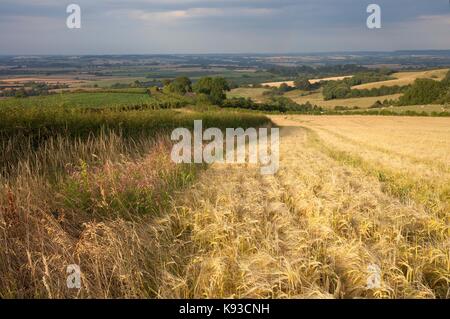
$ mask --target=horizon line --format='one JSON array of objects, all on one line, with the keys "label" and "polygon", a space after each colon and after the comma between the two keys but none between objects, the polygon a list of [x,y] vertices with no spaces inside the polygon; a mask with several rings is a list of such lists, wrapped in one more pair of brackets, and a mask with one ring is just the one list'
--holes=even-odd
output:
[{"label": "horizon line", "polygon": [[227,53],[223,52],[209,53],[137,53],[52,53],[10,53],[6,54],[0,53],[1,57],[10,56],[159,56],[193,55],[191,56],[200,55],[308,55],[331,54],[346,54],[379,53],[387,53],[410,52],[450,52],[450,48],[448,49],[412,49],[390,50],[359,50],[337,51],[313,51],[309,52],[305,51],[301,52],[241,52]]}]

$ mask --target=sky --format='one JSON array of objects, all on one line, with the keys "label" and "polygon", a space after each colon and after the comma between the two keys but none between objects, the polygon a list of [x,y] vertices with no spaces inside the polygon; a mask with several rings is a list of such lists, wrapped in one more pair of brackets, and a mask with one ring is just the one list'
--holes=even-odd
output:
[{"label": "sky", "polygon": [[[298,53],[338,51],[382,51],[428,49],[450,49],[450,4],[448,0],[235,0],[68,0],[0,0],[0,54],[168,54],[231,53]],[[66,7],[73,2],[81,7],[81,29],[69,29],[66,25]],[[367,29],[366,21],[370,14],[365,11],[370,3],[376,3],[381,7],[382,29]]]}]

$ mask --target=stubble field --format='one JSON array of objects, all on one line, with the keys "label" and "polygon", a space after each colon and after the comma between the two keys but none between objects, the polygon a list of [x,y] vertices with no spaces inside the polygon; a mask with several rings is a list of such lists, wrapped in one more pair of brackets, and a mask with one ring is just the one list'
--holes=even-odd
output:
[{"label": "stubble field", "polygon": [[397,85],[400,86],[409,85],[413,83],[417,79],[433,79],[439,81],[443,79],[449,70],[447,69],[439,69],[435,70],[419,71],[414,72],[408,71],[410,72],[398,72],[391,75],[396,79],[390,80],[371,83],[368,83],[352,87],[355,89],[366,89],[379,88],[382,86],[393,86]]}]

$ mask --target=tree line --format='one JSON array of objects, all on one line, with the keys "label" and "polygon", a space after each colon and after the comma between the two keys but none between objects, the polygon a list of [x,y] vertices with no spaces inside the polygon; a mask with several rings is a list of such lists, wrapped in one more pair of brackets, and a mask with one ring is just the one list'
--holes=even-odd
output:
[{"label": "tree line", "polygon": [[201,78],[194,83],[187,77],[178,77],[173,80],[165,80],[164,83],[163,92],[184,95],[194,93],[198,95],[202,95],[205,97],[213,104],[221,105],[226,98],[226,92],[230,91],[230,87],[226,79],[219,77],[205,77]]},{"label": "tree line", "polygon": [[50,84],[43,82],[28,82],[23,85],[23,87],[7,89],[0,91],[0,97],[12,97],[23,98],[31,96],[43,96],[51,94],[50,90],[63,89],[68,88],[68,84],[59,84],[61,83],[54,84]]},{"label": "tree line", "polygon": [[450,103],[450,70],[442,81],[438,81],[431,79],[416,79],[414,83],[406,90],[404,94],[399,100],[398,105],[402,106],[405,105],[438,104],[443,104]]},{"label": "tree line", "polygon": [[275,96],[270,98],[268,102],[260,103],[255,103],[252,99],[248,98],[234,98],[225,100],[221,107],[228,108],[237,108],[267,112],[276,112],[285,113],[289,112],[298,113],[305,113],[313,114],[325,111],[320,107],[313,105],[309,102],[303,104],[299,104],[290,99],[286,97],[280,96],[281,97]]},{"label": "tree line", "polygon": [[364,97],[372,97],[383,96],[402,93],[406,92],[410,86],[397,86],[399,85],[391,86],[382,86],[378,88],[364,89],[352,89],[349,85],[341,83],[333,83],[331,82],[324,86],[323,91],[324,100],[341,99],[353,98]]},{"label": "tree line", "polygon": [[390,75],[392,71],[385,69],[381,69],[375,72],[367,72],[356,74],[352,77],[337,81],[328,81],[323,87],[323,95],[325,100],[340,99],[360,97],[367,97],[382,96],[406,92],[407,87],[401,86],[383,86],[379,88],[365,89],[352,89],[353,86],[369,83],[384,81],[393,79]]}]

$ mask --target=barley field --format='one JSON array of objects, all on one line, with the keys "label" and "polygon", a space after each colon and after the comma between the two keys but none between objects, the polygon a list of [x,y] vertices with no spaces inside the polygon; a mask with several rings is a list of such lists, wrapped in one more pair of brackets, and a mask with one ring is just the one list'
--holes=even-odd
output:
[{"label": "barley field", "polygon": [[[280,171],[274,176],[263,176],[256,165],[229,165],[216,163],[208,167],[178,166],[169,161],[170,143],[164,136],[150,140],[143,135],[130,142],[113,133],[66,145],[63,138],[47,140],[43,149],[19,160],[19,164],[7,169],[22,173],[10,175],[1,188],[0,240],[4,249],[0,251],[0,297],[55,298],[396,298],[450,298],[450,120],[446,118],[277,115],[270,119],[281,128]],[[66,288],[65,273],[67,264],[79,264],[83,272],[82,289],[74,291]],[[66,172],[57,179],[41,167],[62,166]],[[262,125],[264,120],[246,115],[247,125]],[[378,269],[379,281],[376,286],[368,286],[374,269]],[[236,123],[244,123],[237,113],[229,118]],[[84,158],[79,165],[75,160],[80,153]]]},{"label": "barley field", "polygon": [[[205,127],[210,126],[223,129],[237,125],[241,127],[267,126],[268,118],[262,115],[218,110],[196,112],[192,109],[176,110],[135,110],[108,108],[95,111],[75,107],[66,108],[50,104],[45,107],[0,107],[0,210],[0,298],[132,298],[157,297],[160,282],[156,283],[162,262],[171,252],[161,253],[161,248],[168,243],[157,233],[159,216],[168,216],[174,209],[172,198],[189,187],[203,169],[204,165],[177,165],[170,159],[171,147],[170,132],[177,127],[192,128],[194,120],[202,119]],[[74,264],[81,266],[83,287],[80,291],[68,289],[66,268]]]},{"label": "barley field", "polygon": [[[178,199],[175,211],[162,219],[160,232],[172,234],[169,251],[174,251],[176,256],[185,255],[182,260],[170,258],[163,264],[172,266],[161,273],[158,295],[164,297],[219,298],[450,298],[450,244],[449,237],[450,195],[450,122],[446,119],[431,119],[368,117],[328,117],[278,116],[271,119],[282,127],[281,168],[277,175],[264,177],[253,167],[230,167],[215,165],[205,172],[193,188]],[[381,272],[381,285],[368,290],[367,283],[370,267],[375,265]]]}]

